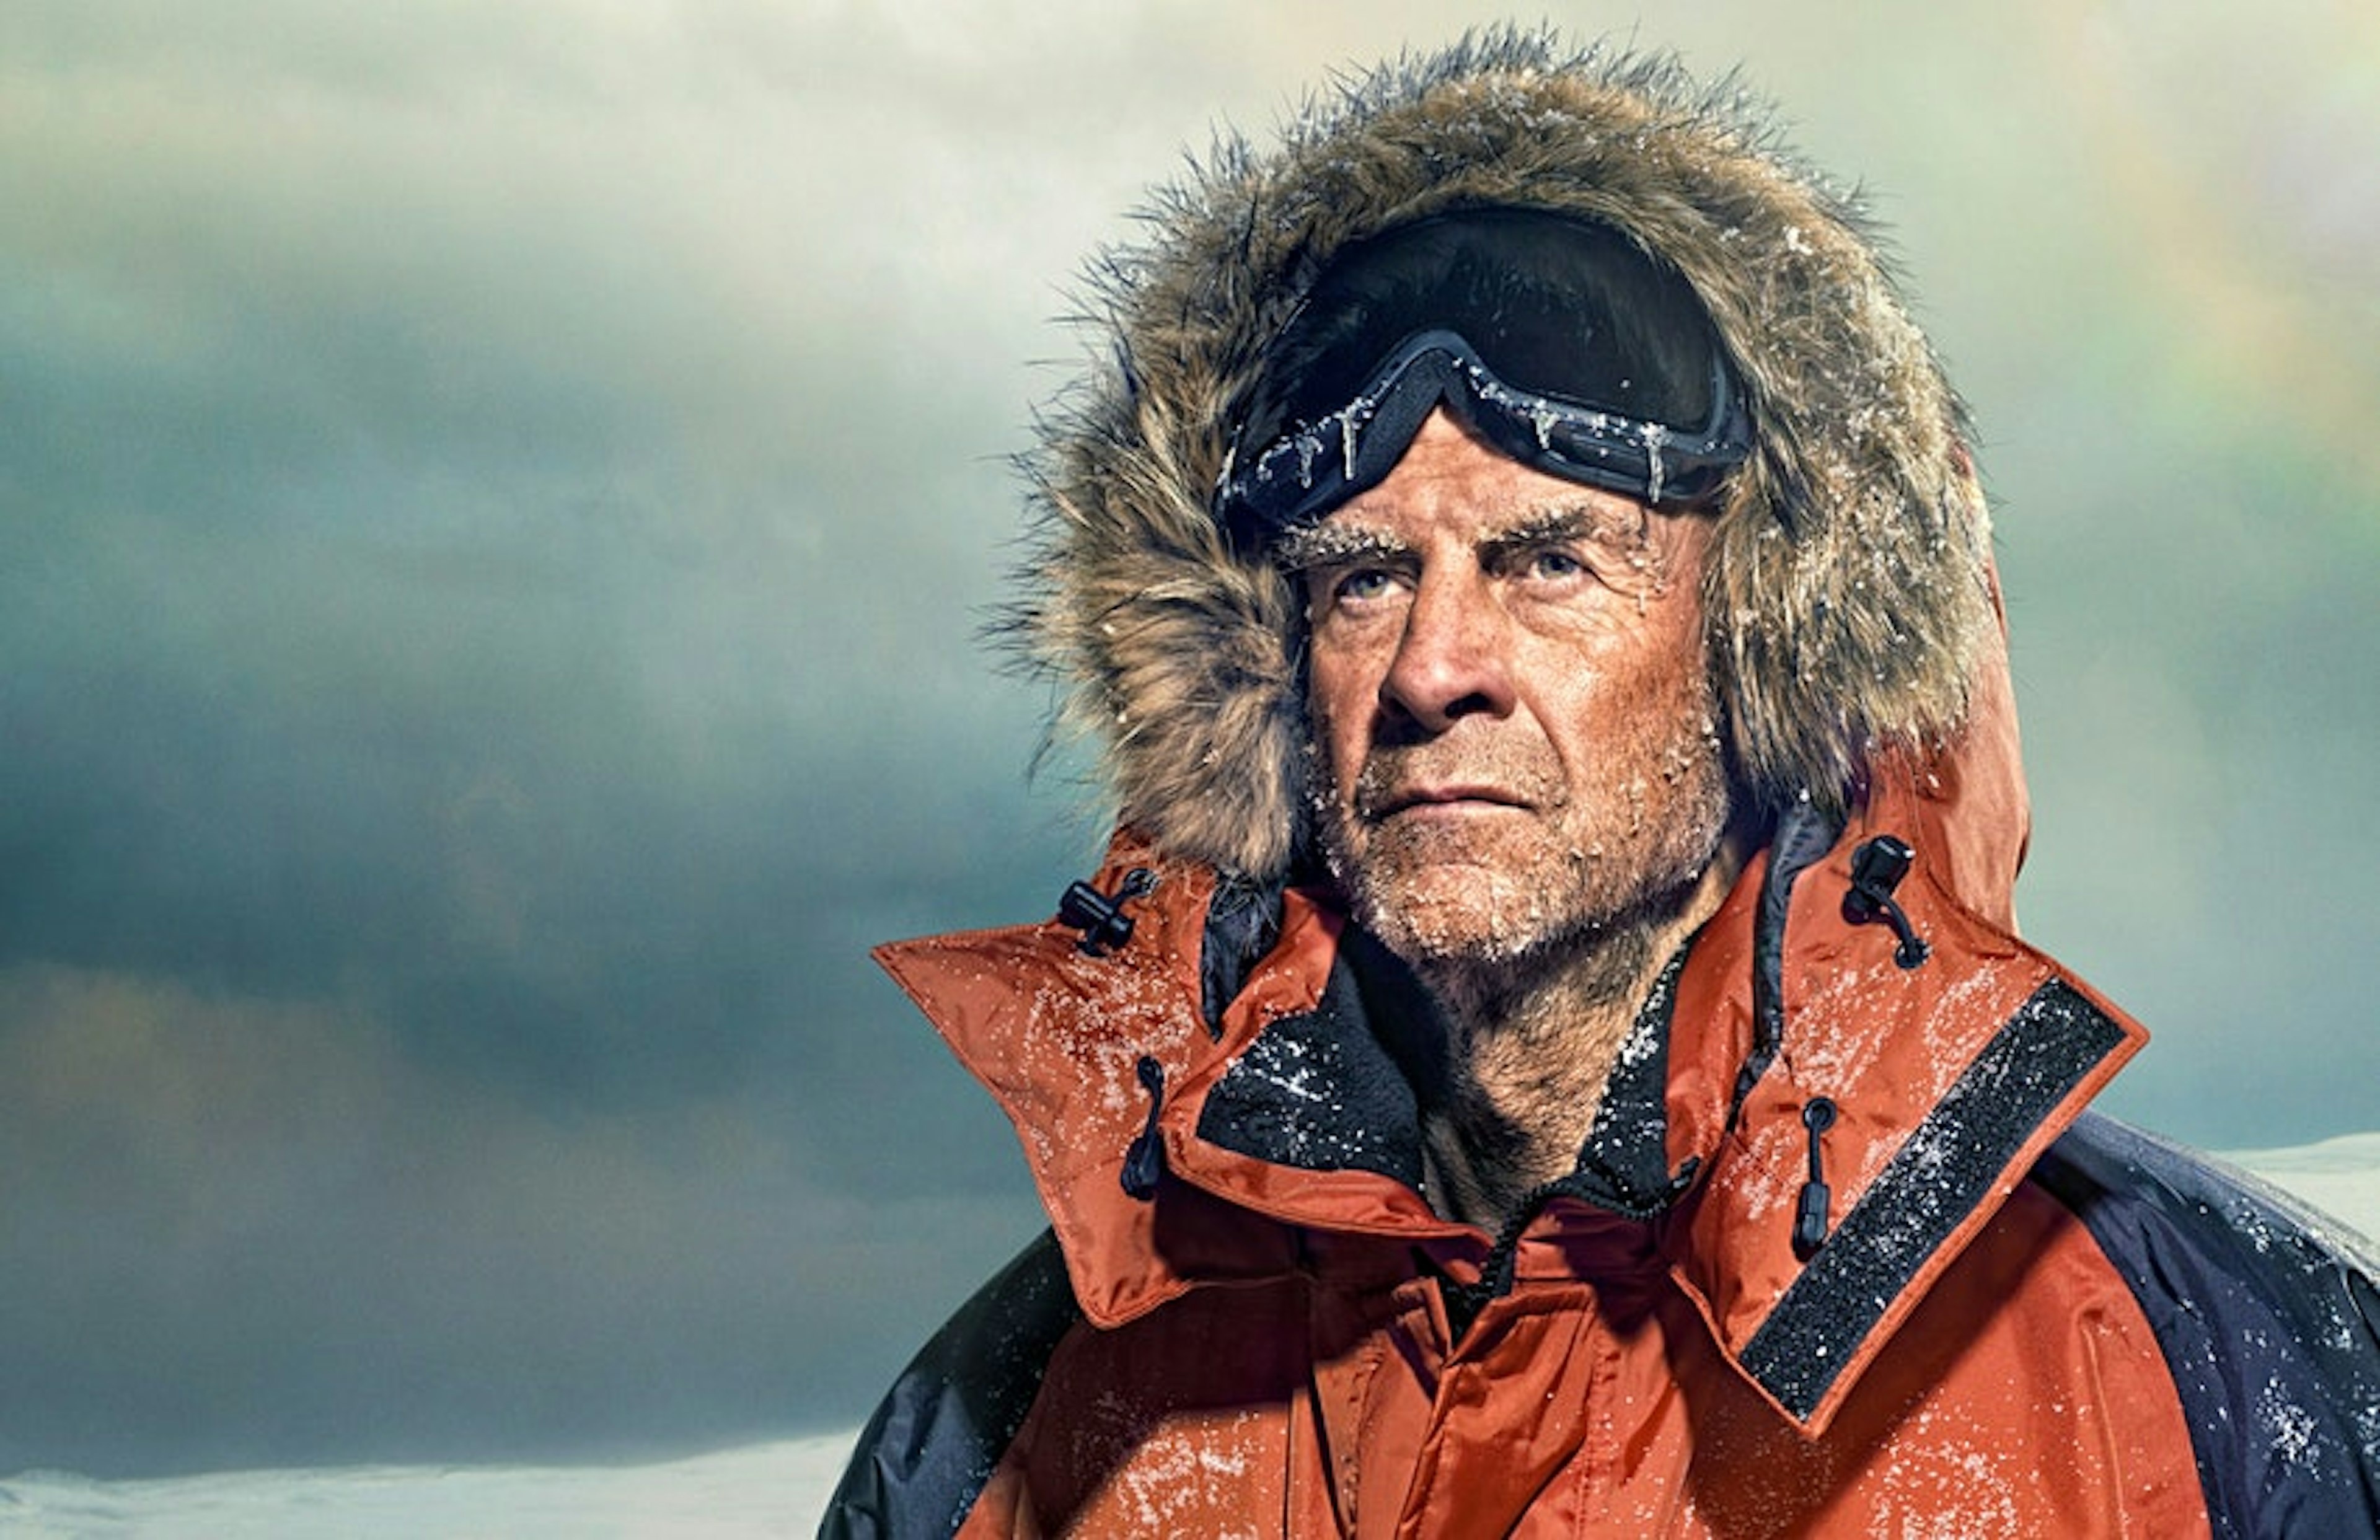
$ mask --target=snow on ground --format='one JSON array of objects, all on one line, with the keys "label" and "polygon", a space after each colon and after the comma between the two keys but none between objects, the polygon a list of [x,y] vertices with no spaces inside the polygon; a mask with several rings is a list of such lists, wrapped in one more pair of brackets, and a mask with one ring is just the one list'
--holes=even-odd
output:
[{"label": "snow on ground", "polygon": [[[40,1471],[0,1481],[0,1534],[67,1540],[745,1540],[813,1534],[854,1435],[844,1432],[640,1466],[526,1468],[371,1467],[235,1473],[164,1480],[104,1482]],[[2380,1132],[2293,1148],[2240,1153],[2228,1157],[2371,1237],[2380,1237]]]},{"label": "snow on ground", "polygon": [[753,1446],[686,1460],[643,1466],[465,1468],[369,1467],[243,1472],[160,1480],[101,1482],[36,1471],[0,1482],[0,1535],[63,1540],[736,1540],[813,1534],[853,1439],[847,1433]]}]

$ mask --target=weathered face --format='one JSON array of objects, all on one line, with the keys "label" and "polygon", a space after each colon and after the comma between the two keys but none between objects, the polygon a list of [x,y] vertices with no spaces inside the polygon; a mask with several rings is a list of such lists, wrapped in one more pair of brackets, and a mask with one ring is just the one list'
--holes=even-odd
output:
[{"label": "weathered face", "polygon": [[1310,707],[1329,782],[1322,819],[1327,857],[1363,924],[1413,964],[1494,964],[1655,912],[1692,885],[1713,858],[1727,822],[1728,794],[1703,647],[1697,578],[1711,533],[1706,518],[1653,514],[1637,502],[1529,469],[1482,446],[1441,411],[1430,418],[1390,477],[1293,540],[1285,554],[1305,574],[1311,627]]}]

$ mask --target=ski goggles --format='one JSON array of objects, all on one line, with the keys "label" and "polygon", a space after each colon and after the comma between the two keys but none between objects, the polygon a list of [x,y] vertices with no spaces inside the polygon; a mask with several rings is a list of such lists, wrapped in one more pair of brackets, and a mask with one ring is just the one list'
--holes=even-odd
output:
[{"label": "ski goggles", "polygon": [[1356,244],[1334,259],[1263,354],[1219,479],[1213,511],[1237,549],[1260,552],[1283,531],[1309,524],[1388,477],[1432,411],[1441,406],[1496,450],[1528,467],[1667,508],[1706,502],[1751,449],[1751,426],[1737,383],[1701,304],[1686,283],[1609,227],[1540,210],[1478,209],[1428,217]]}]

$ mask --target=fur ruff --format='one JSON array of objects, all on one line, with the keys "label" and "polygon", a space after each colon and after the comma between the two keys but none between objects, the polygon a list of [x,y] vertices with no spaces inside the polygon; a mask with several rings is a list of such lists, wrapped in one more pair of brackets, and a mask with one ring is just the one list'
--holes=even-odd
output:
[{"label": "fur ruff", "polygon": [[1105,253],[1090,274],[1087,310],[1109,351],[1042,418],[1039,448],[1025,460],[1039,512],[1019,599],[1002,624],[1019,654],[1065,682],[1064,722],[1099,739],[1119,817],[1165,851],[1260,881],[1281,878],[1307,847],[1309,754],[1302,686],[1303,605],[1269,564],[1230,552],[1208,513],[1236,399],[1257,356],[1322,264],[1347,243],[1439,208],[1488,202],[1566,211],[1608,222],[1677,267],[1700,297],[1745,384],[1756,445],[1726,491],[1704,590],[1706,645],[1738,785],[1769,807],[1805,797],[1836,813],[1850,806],[1879,753],[1933,747],[1961,722],[1980,652],[1994,633],[1985,506],[1962,446],[1963,412],[1902,304],[1863,212],[1794,163],[1732,81],[1704,89],[1670,58],[1568,50],[1551,31],[1499,30],[1350,79],[1303,115],[1270,154],[1232,139],[1153,201],[1147,244]]}]

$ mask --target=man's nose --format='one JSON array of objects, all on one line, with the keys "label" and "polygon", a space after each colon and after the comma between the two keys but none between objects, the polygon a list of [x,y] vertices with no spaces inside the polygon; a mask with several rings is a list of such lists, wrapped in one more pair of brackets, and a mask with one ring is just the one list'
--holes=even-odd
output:
[{"label": "man's nose", "polygon": [[1448,573],[1426,571],[1407,609],[1398,646],[1379,691],[1383,709],[1429,733],[1444,732],[1463,716],[1480,713],[1501,717],[1512,711],[1514,702],[1509,656],[1509,620],[1481,573]]}]

